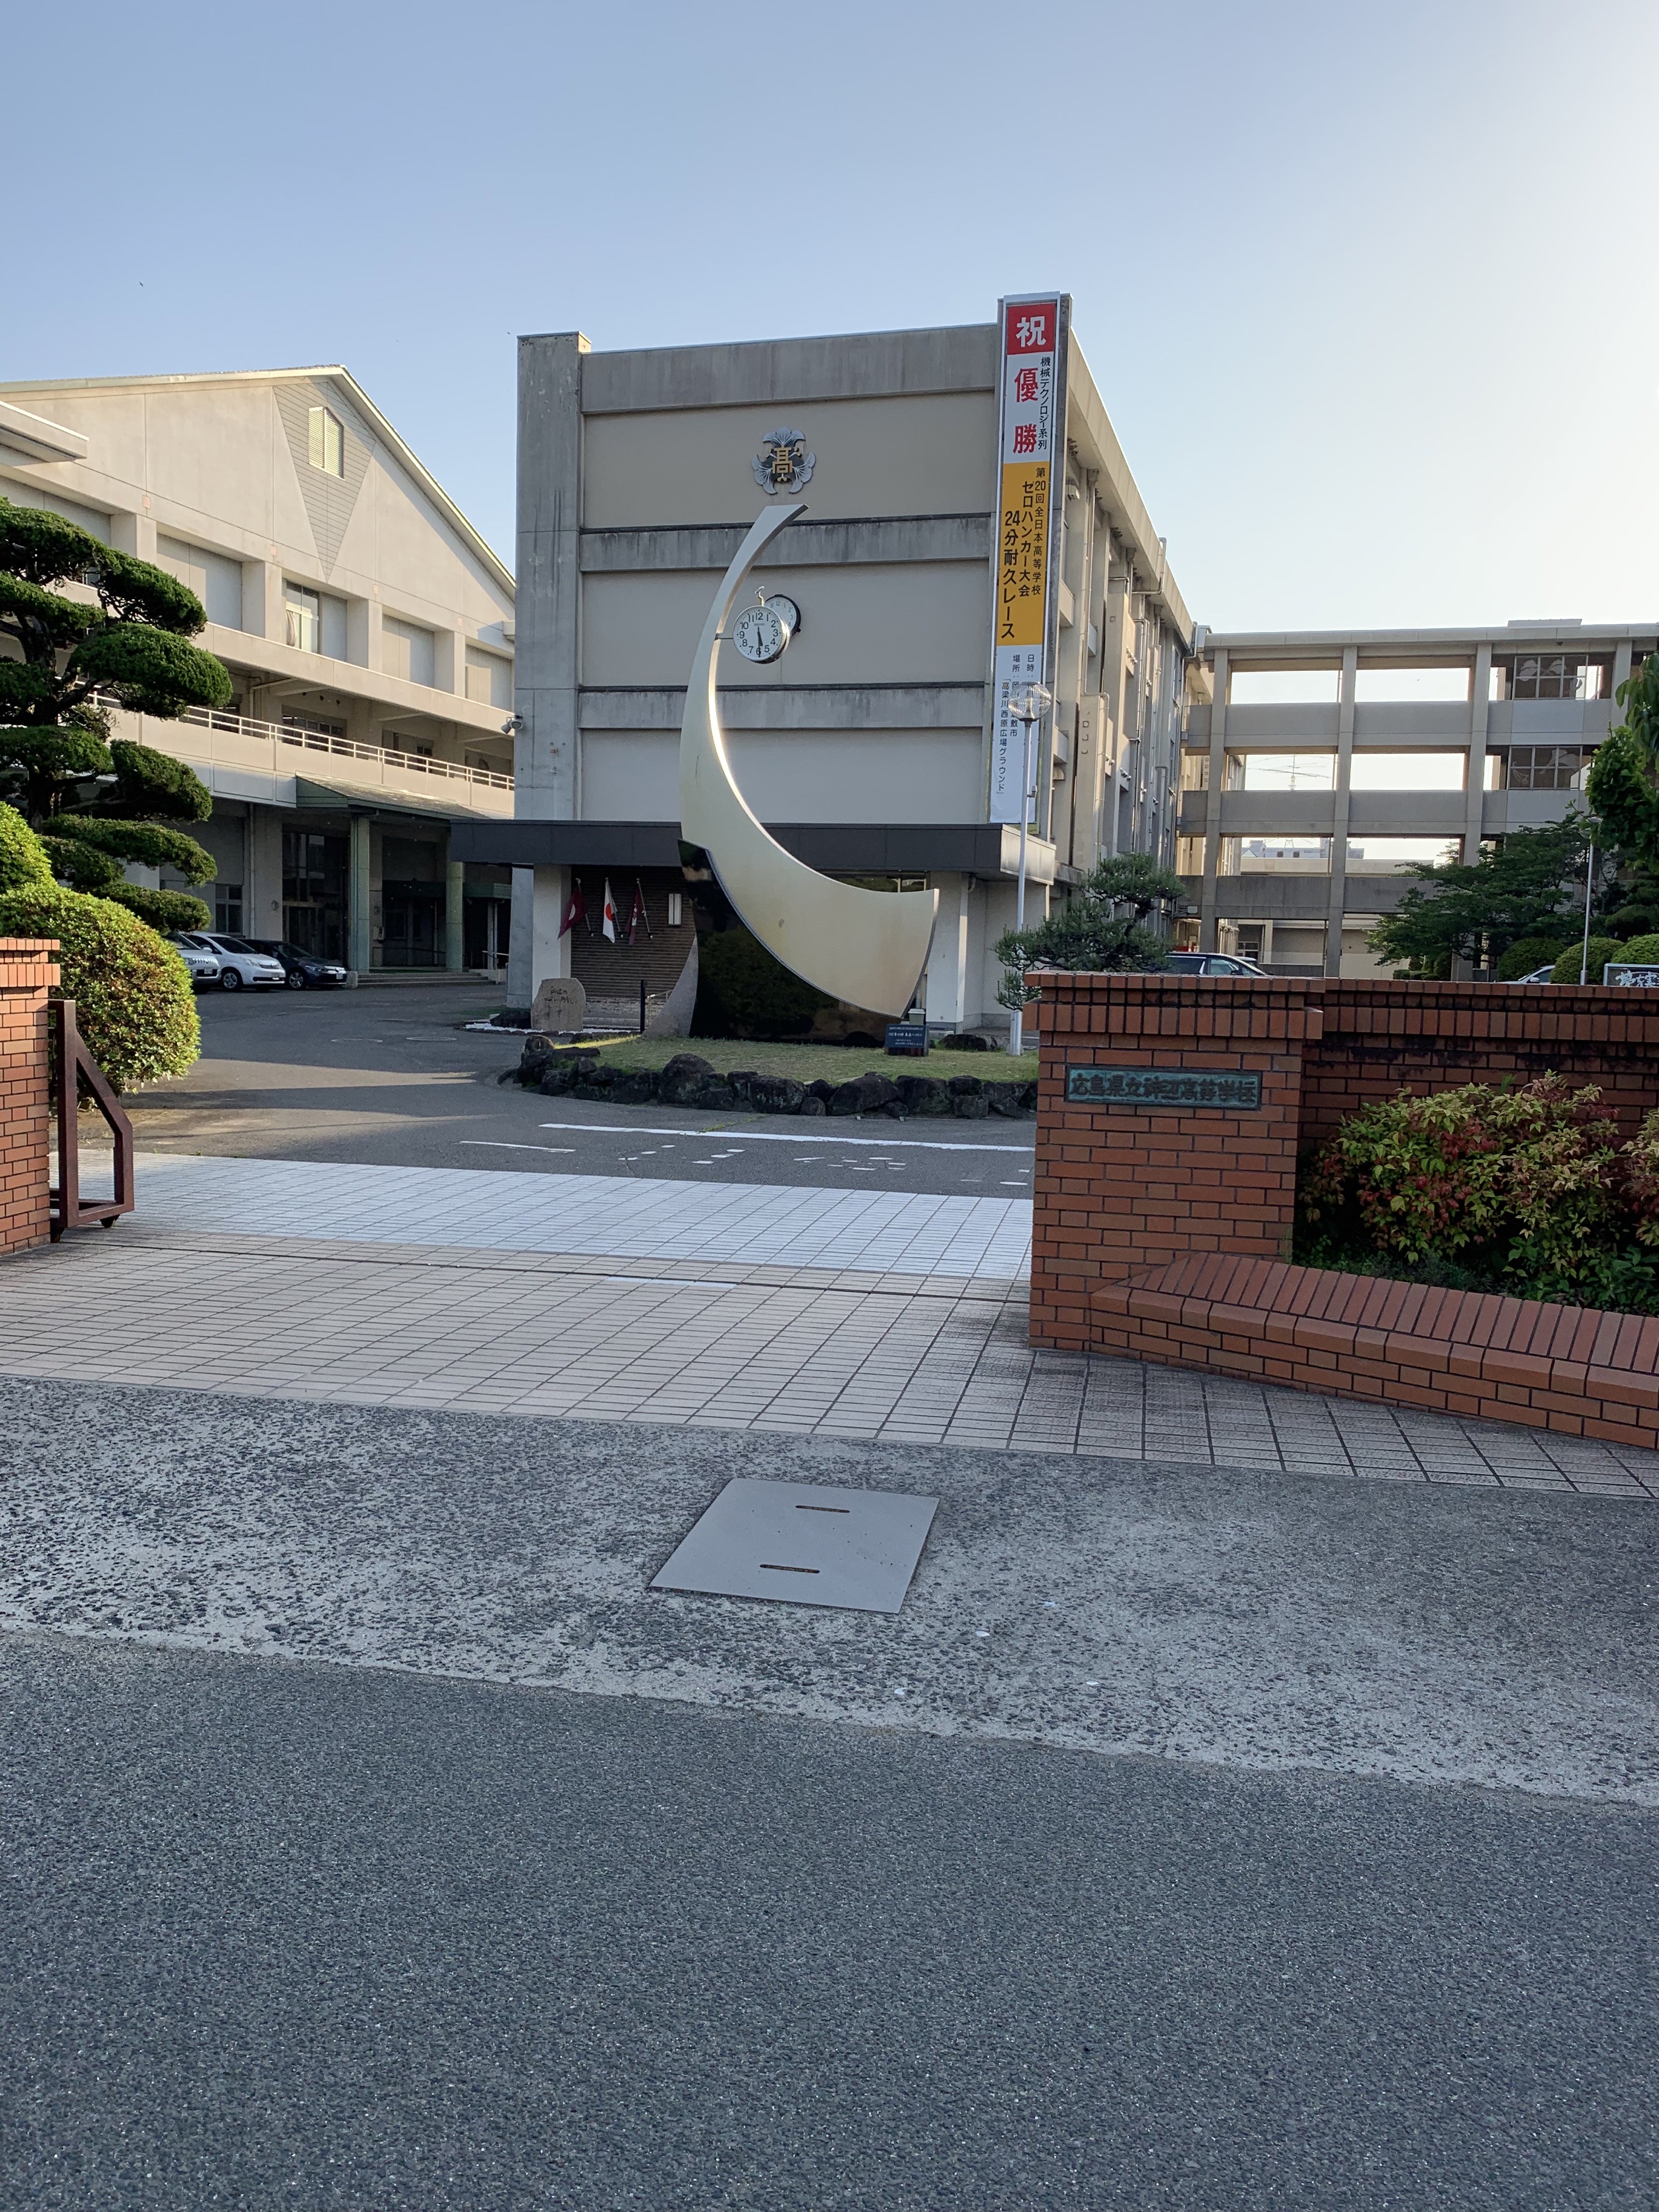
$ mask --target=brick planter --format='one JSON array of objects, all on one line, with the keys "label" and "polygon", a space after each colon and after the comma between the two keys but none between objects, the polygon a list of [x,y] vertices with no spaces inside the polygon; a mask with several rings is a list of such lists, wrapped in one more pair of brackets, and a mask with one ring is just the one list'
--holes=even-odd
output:
[{"label": "brick planter", "polygon": [[50,1129],[46,1007],[49,990],[58,984],[57,941],[0,938],[0,1256],[46,1242],[49,1234]]},{"label": "brick planter", "polygon": [[1288,1262],[1298,1157],[1368,1099],[1556,1072],[1600,1086],[1626,1137],[1659,1100],[1659,1006],[1649,994],[1606,989],[1279,980],[1266,984],[1166,976],[1047,975],[1037,1012],[1041,1048],[1030,1331],[1033,1343],[1206,1367],[1332,1393],[1376,1398],[1642,1443],[1659,1443],[1659,1322],[1296,1268]]}]

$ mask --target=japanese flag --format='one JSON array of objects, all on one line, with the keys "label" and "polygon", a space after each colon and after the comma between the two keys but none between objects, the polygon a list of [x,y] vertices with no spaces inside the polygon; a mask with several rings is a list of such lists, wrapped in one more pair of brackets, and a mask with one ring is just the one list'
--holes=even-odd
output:
[{"label": "japanese flag", "polygon": [[605,880],[601,927],[603,936],[615,944],[618,939],[617,916],[608,878]]}]

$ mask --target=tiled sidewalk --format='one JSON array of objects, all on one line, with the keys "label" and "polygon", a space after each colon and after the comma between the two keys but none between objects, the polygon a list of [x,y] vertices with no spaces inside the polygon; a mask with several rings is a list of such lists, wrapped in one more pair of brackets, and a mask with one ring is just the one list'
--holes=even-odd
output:
[{"label": "tiled sidewalk", "polygon": [[905,1274],[599,1255],[576,1255],[189,1231],[150,1220],[0,1264],[0,1373],[358,1404],[781,1431],[922,1445],[946,1443],[1210,1466],[1659,1498],[1659,1455],[1520,1430],[1330,1400],[1174,1370],[1030,1350],[1024,1282],[982,1275]]},{"label": "tiled sidewalk", "polygon": [[[356,1243],[459,1246],[501,1251],[684,1260],[916,1275],[1024,1277],[1029,1268],[1030,1200],[624,1177],[317,1164],[156,1153],[140,1158],[137,1194],[145,1224],[179,1231],[340,1237]],[[707,1141],[717,1155],[724,1139],[712,1134]]]}]

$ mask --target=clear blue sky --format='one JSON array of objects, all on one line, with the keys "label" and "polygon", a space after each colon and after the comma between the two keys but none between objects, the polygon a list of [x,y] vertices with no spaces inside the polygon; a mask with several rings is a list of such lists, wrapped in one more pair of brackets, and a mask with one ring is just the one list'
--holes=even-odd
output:
[{"label": "clear blue sky", "polygon": [[344,362],[487,535],[512,557],[514,335],[580,326],[599,349],[989,319],[1000,291],[1066,286],[1092,368],[1194,616],[1217,628],[1485,621],[1537,615],[1636,621],[1659,615],[1658,9],[1650,0],[1395,0],[1387,9],[1285,0],[1249,5],[837,0],[813,9],[706,5],[341,5],[295,11],[185,4],[134,10],[93,0],[71,13],[27,10],[6,34],[8,222],[0,301],[0,375],[11,378]]}]

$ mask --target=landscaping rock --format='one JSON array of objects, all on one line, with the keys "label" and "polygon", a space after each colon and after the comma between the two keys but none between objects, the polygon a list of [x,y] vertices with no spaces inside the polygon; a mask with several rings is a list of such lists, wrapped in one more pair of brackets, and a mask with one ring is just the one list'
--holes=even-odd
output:
[{"label": "landscaping rock", "polygon": [[988,1102],[982,1091],[976,1094],[960,1095],[956,1099],[954,1111],[958,1118],[978,1120],[987,1118],[988,1112]]},{"label": "landscaping rock", "polygon": [[988,1082],[985,1086],[984,1094],[989,1113],[1008,1118],[1024,1118],[1026,1109],[1023,1102],[1025,1085],[1012,1082]]},{"label": "landscaping rock", "polygon": [[831,1115],[844,1116],[876,1112],[898,1098],[897,1085],[884,1076],[867,1072],[835,1088],[828,1103]]},{"label": "landscaping rock", "polygon": [[578,1075],[571,1088],[571,1095],[580,1098],[605,1101],[612,1100],[620,1073],[608,1065],[601,1063],[584,1069]]},{"label": "landscaping rock", "polygon": [[661,1072],[657,1081],[656,1096],[665,1105],[689,1105],[694,1103],[694,1093],[714,1083],[732,1096],[731,1091],[709,1062],[695,1054],[674,1054]]},{"label": "landscaping rock", "polygon": [[834,1095],[836,1086],[821,1078],[816,1079],[806,1086],[807,1096],[819,1101],[827,1112],[830,1101]]},{"label": "landscaping rock", "polygon": [[568,1061],[556,1060],[545,1066],[536,1086],[542,1097],[564,1097],[570,1091],[577,1070]]},{"label": "landscaping rock", "polygon": [[635,1105],[653,1103],[657,1096],[658,1078],[655,1072],[648,1070],[620,1071],[610,1095],[612,1103],[622,1105]]},{"label": "landscaping rock", "polygon": [[806,1094],[800,1082],[785,1076],[734,1073],[728,1080],[739,1102],[757,1113],[793,1115],[800,1113]]},{"label": "landscaping rock", "polygon": [[702,1111],[730,1111],[739,1104],[736,1095],[728,1084],[716,1078],[714,1081],[707,1084],[699,1091],[680,1101],[683,1105]]},{"label": "landscaping rock", "polygon": [[824,1117],[827,1109],[823,1100],[817,1097],[809,1095],[804,1099],[799,1111],[803,1118]]},{"label": "landscaping rock", "polygon": [[908,1076],[897,1079],[896,1085],[900,1100],[912,1115],[921,1116],[949,1115],[952,1110],[951,1094],[946,1082],[939,1079],[924,1076]]},{"label": "landscaping rock", "polygon": [[975,1077],[959,1075],[949,1079],[949,1088],[953,1098],[978,1096],[985,1088],[982,1079]]}]

